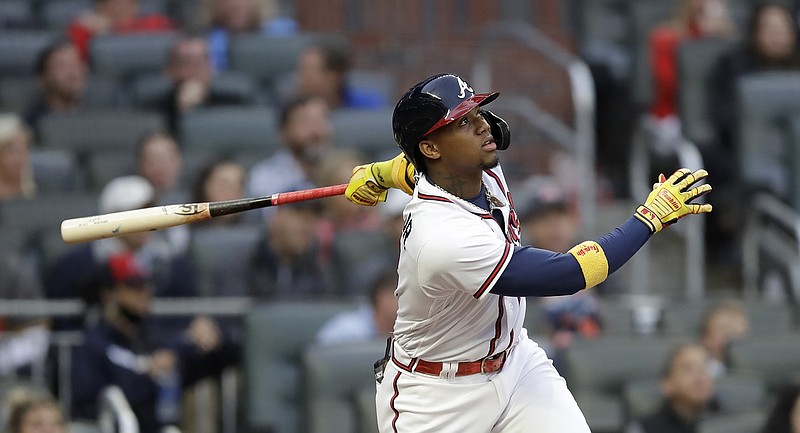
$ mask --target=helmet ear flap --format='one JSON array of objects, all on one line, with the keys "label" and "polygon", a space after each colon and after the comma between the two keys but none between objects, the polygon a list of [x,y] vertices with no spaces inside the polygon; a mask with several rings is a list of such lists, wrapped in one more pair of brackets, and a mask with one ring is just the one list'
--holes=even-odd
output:
[{"label": "helmet ear flap", "polygon": [[490,126],[491,133],[499,150],[506,150],[510,144],[510,131],[507,122],[490,111],[484,109],[481,114]]}]

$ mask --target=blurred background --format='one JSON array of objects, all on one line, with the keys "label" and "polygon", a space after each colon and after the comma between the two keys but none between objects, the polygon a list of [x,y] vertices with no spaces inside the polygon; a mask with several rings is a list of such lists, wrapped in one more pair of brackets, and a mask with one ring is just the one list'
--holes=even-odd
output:
[{"label": "blurred background", "polygon": [[[625,266],[597,288],[569,298],[529,299],[525,326],[562,372],[594,432],[655,432],[665,416],[680,414],[682,432],[799,432],[799,399],[800,361],[800,63],[797,2],[783,0],[0,0],[0,378],[1,422],[13,432],[26,432],[24,419],[46,417],[30,408],[50,407],[49,421],[72,432],[376,432],[372,363],[381,356],[394,319],[397,247],[406,195],[397,190],[375,208],[360,208],[339,197],[251,212],[177,228],[76,245],[63,244],[58,227],[62,219],[164,204],[235,199],[347,182],[354,166],[393,157],[400,151],[391,135],[391,109],[407,88],[433,74],[451,71],[467,79],[477,92],[500,91],[491,109],[511,124],[512,146],[500,155],[527,244],[563,252],[580,241],[601,236],[626,220],[645,198],[659,175],[683,167],[708,169],[713,214],[685,220],[656,236]],[[699,356],[704,369],[678,368]]]}]

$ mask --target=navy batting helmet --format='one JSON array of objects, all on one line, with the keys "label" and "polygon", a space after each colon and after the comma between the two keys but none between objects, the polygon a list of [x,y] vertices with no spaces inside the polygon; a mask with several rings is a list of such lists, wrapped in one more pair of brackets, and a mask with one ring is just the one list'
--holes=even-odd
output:
[{"label": "navy batting helmet", "polygon": [[[482,106],[496,99],[499,94],[497,92],[477,94],[465,80],[454,74],[441,74],[430,77],[411,87],[398,102],[393,113],[392,125],[395,139],[407,157],[419,171],[425,172],[424,159],[419,150],[419,142],[429,134],[461,117],[477,106]],[[500,150],[506,149],[510,141],[510,135],[507,123],[499,117],[488,111],[484,111],[484,117],[490,125],[492,135]]]}]

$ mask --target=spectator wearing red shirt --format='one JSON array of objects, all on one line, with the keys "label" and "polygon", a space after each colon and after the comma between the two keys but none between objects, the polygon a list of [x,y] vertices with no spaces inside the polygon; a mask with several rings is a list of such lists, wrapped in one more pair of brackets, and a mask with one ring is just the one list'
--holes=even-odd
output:
[{"label": "spectator wearing red shirt", "polygon": [[728,0],[681,0],[671,19],[655,28],[650,34],[649,43],[653,88],[653,98],[649,108],[647,120],[659,142],[656,147],[663,148],[669,144],[674,143],[680,132],[680,126],[677,107],[678,78],[677,63],[677,53],[680,43],[686,40],[710,37],[730,37],[736,34],[736,27],[731,17]]},{"label": "spectator wearing red shirt", "polygon": [[83,12],[70,24],[67,30],[68,36],[76,45],[83,60],[88,60],[90,40],[94,37],[109,34],[160,32],[173,30],[175,26],[168,17],[157,14],[141,15],[139,9],[139,0],[94,0],[94,8]]}]

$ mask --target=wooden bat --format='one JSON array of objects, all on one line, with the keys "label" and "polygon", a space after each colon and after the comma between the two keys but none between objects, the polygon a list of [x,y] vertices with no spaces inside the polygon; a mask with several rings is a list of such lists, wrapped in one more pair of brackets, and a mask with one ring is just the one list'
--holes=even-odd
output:
[{"label": "wooden bat", "polygon": [[61,225],[62,240],[67,243],[76,243],[97,240],[121,235],[167,228],[206,220],[216,217],[262,208],[344,194],[347,184],[336,185],[289,192],[277,193],[270,196],[215,202],[176,204],[132,210],[64,220]]}]

